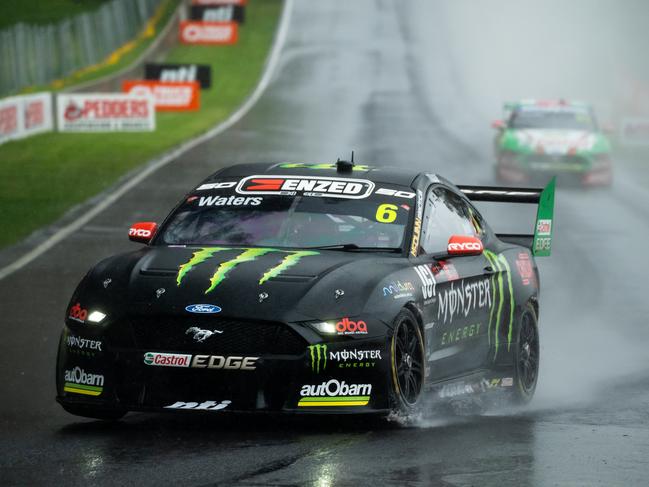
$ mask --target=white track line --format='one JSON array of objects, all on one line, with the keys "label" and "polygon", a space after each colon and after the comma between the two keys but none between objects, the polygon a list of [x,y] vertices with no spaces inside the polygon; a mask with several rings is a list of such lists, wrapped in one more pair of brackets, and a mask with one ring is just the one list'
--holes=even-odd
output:
[{"label": "white track line", "polygon": [[244,104],[227,119],[207,132],[183,144],[176,149],[160,157],[149,162],[143,170],[130,179],[82,216],[59,230],[39,245],[19,258],[11,264],[0,269],[0,281],[25,266],[73,233],[78,230],[153,173],[188,151],[207,140],[218,135],[226,130],[243,118],[257,102],[270,83],[278,63],[281,51],[286,41],[293,5],[293,0],[285,0],[278,30],[270,55],[266,63],[263,75],[254,91]]}]

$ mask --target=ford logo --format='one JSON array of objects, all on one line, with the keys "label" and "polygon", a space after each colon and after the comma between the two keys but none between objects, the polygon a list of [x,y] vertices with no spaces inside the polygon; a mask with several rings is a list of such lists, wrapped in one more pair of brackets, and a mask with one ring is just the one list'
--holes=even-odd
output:
[{"label": "ford logo", "polygon": [[193,304],[186,307],[185,310],[191,313],[196,313],[213,314],[221,312],[222,309],[218,306],[210,304]]}]

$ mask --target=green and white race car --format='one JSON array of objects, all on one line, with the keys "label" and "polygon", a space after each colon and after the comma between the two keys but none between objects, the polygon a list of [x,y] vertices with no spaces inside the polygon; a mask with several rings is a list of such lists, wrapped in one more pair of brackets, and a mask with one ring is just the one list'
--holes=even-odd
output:
[{"label": "green and white race car", "polygon": [[592,106],[582,103],[559,100],[524,100],[504,105],[504,119],[493,121],[492,126],[499,131],[495,138],[496,176],[500,182],[513,183],[543,183],[556,176],[560,182],[578,184],[585,186],[609,186],[612,182],[611,159],[610,155],[611,147],[609,140],[601,131],[596,120]]}]

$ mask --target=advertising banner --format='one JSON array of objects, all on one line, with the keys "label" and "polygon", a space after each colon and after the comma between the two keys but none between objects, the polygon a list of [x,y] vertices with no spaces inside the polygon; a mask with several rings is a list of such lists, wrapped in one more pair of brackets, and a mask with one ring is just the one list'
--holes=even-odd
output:
[{"label": "advertising banner", "polygon": [[145,63],[145,79],[150,80],[154,80],[166,82],[186,82],[199,81],[201,89],[207,89],[211,87],[211,66],[198,64]]},{"label": "advertising banner", "polygon": [[207,5],[191,5],[190,18],[194,20],[210,22],[236,22],[240,24],[243,24],[245,20],[245,6],[222,3],[221,4]]},{"label": "advertising banner", "polygon": [[0,144],[13,139],[21,137],[21,129],[23,124],[21,119],[22,117],[20,101],[18,97],[14,97],[0,100]]},{"label": "advertising banner", "polygon": [[23,117],[23,136],[25,137],[48,131],[54,130],[54,120],[52,102],[52,94],[47,92],[30,95],[21,96]]},{"label": "advertising banner", "polygon": [[237,43],[238,38],[238,24],[235,22],[213,22],[191,21],[181,21],[180,26],[180,42],[188,44],[225,45]]},{"label": "advertising banner", "polygon": [[57,125],[59,131],[86,132],[110,132],[123,131],[130,132],[155,130],[155,111],[154,100],[152,96],[139,96],[124,94],[92,93],[82,94],[57,94]]},{"label": "advertising banner", "polygon": [[9,140],[19,139],[40,133],[53,130],[52,96],[49,92],[30,95],[12,97],[0,100],[0,144]]},{"label": "advertising banner", "polygon": [[199,109],[200,105],[200,85],[197,81],[189,82],[164,82],[149,80],[127,80],[122,82],[122,88],[123,92],[133,95],[144,96],[153,96],[155,103],[155,107],[157,111],[194,111]]}]

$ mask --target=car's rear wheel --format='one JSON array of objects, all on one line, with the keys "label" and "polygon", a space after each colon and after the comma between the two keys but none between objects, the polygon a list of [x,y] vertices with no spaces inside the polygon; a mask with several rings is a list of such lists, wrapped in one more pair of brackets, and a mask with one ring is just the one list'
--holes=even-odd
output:
[{"label": "car's rear wheel", "polygon": [[123,417],[128,412],[123,410],[98,409],[90,406],[80,405],[62,404],[64,410],[71,414],[79,416],[108,421],[116,421]]},{"label": "car's rear wheel", "polygon": [[514,380],[512,394],[512,402],[520,405],[528,403],[533,397],[537,384],[539,368],[540,350],[539,337],[536,313],[532,305],[528,303],[524,308],[519,321],[517,345],[514,356]]},{"label": "car's rear wheel", "polygon": [[394,411],[401,414],[408,414],[415,410],[421,394],[425,377],[424,350],[423,339],[416,317],[408,309],[404,309],[395,317],[393,334],[390,344],[391,367],[394,398]]}]

